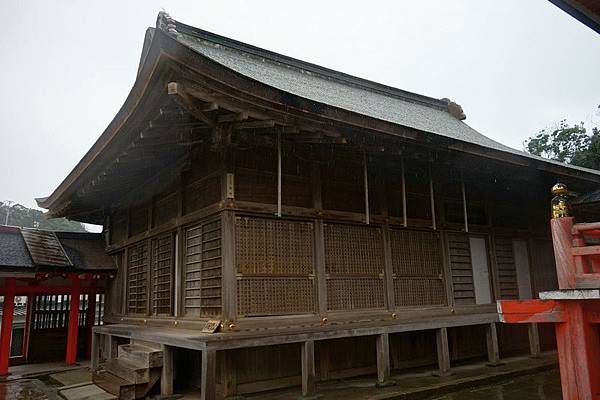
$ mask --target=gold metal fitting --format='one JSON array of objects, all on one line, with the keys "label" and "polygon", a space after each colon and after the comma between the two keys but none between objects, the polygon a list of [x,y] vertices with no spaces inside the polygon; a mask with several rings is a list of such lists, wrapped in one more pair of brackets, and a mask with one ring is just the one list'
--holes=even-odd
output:
[{"label": "gold metal fitting", "polygon": [[397,315],[395,312],[391,314],[392,319],[397,319]]},{"label": "gold metal fitting", "polygon": [[147,320],[145,318],[143,321],[144,324],[147,324]]},{"label": "gold metal fitting", "polygon": [[554,196],[551,201],[551,210],[552,218],[560,218],[569,216],[569,207],[567,193],[568,195],[568,190],[567,186],[561,183],[557,183],[552,187],[551,191]]},{"label": "gold metal fitting", "polygon": [[236,327],[237,326],[233,323],[230,323],[228,326],[228,327],[230,330],[234,330]]},{"label": "gold metal fitting", "polygon": [[323,317],[321,321],[321,322],[323,325],[328,323],[328,319],[327,317]]},{"label": "gold metal fitting", "polygon": [[178,326],[178,321],[174,321],[174,326]]},{"label": "gold metal fitting", "polygon": [[568,189],[566,185],[559,182],[554,185],[551,190],[551,193],[555,195],[563,194],[567,194],[568,193]]}]

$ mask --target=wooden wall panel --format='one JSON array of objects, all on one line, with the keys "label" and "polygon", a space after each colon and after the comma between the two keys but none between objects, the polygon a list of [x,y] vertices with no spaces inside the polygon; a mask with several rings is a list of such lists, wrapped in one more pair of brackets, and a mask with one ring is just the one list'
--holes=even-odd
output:
[{"label": "wooden wall panel", "polygon": [[111,215],[110,224],[110,240],[111,244],[119,243],[127,238],[127,213],[122,211],[116,211]]},{"label": "wooden wall panel", "polygon": [[130,210],[130,222],[129,235],[130,237],[144,232],[148,229],[148,220],[149,214],[147,205],[140,206],[134,207]]},{"label": "wooden wall panel", "polygon": [[325,261],[327,284],[327,293],[328,309],[335,310],[375,309],[385,307],[384,283],[384,258],[382,234],[381,228],[363,225],[348,225],[324,223]]},{"label": "wooden wall panel", "polygon": [[536,239],[531,239],[530,243],[532,279],[536,298],[541,291],[549,291],[558,289],[558,285],[553,247],[551,239]]},{"label": "wooden wall panel", "polygon": [[148,302],[148,281],[149,277],[148,264],[148,247],[146,241],[142,241],[128,248],[127,273],[127,314],[146,314]]},{"label": "wooden wall panel", "polygon": [[183,278],[184,294],[183,303],[184,315],[190,317],[214,317],[222,314],[222,254],[221,250],[222,240],[220,219],[204,221],[198,224],[186,228],[184,242],[184,265]]},{"label": "wooden wall panel", "polygon": [[517,279],[513,249],[512,238],[507,236],[495,236],[494,240],[495,246],[495,254],[498,277],[499,293],[501,299],[518,299],[519,297]]},{"label": "wooden wall panel", "polygon": [[443,257],[441,245],[440,234],[436,232],[401,230],[390,230],[390,246],[391,250],[394,286],[395,306],[443,305],[447,302],[443,277]]},{"label": "wooden wall panel", "polygon": [[221,176],[217,174],[206,177],[199,178],[196,180],[186,180],[183,189],[183,213],[187,214],[219,202],[221,198]]},{"label": "wooden wall panel", "polygon": [[236,217],[236,269],[238,276],[238,315],[245,316],[276,315],[310,313],[315,312],[314,255],[313,223],[308,222],[264,218],[244,217]]},{"label": "wooden wall panel", "polygon": [[167,233],[151,240],[151,279],[152,283],[151,288],[151,310],[153,315],[172,315],[173,311],[173,280],[175,259],[174,254],[174,233]]},{"label": "wooden wall panel", "polygon": [[467,234],[452,233],[447,234],[448,253],[452,278],[452,283],[455,303],[458,305],[475,303],[475,296],[473,276],[470,251],[469,238]]},{"label": "wooden wall panel", "polygon": [[168,193],[154,202],[152,217],[153,218],[152,225],[154,228],[168,222],[177,216],[178,202],[178,197],[177,193]]}]

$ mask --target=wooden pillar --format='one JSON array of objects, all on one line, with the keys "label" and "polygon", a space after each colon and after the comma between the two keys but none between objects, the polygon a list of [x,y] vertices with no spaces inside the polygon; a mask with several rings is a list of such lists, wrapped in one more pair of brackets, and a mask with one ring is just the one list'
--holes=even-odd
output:
[{"label": "wooden pillar", "polygon": [[6,288],[4,294],[4,298],[2,320],[2,324],[0,332],[0,377],[8,374],[12,329],[14,309],[14,300],[16,288],[16,278],[6,278]]},{"label": "wooden pillar", "polygon": [[539,357],[541,352],[540,345],[538,327],[536,323],[532,323],[528,325],[529,344],[530,346],[530,353],[531,357]]},{"label": "wooden pillar", "polygon": [[487,365],[492,366],[497,366],[501,365],[500,361],[498,340],[496,323],[492,322],[486,326],[486,337],[487,343],[488,361]]},{"label": "wooden pillar", "polygon": [[370,214],[369,195],[368,172],[366,151],[363,150],[363,175],[364,193],[365,215],[365,222],[367,225],[370,224]]},{"label": "wooden pillar", "polygon": [[222,254],[223,266],[222,270],[223,292],[222,298],[223,304],[223,311],[224,325],[225,329],[230,329],[229,325],[234,323],[237,317],[237,288],[235,251],[235,215],[233,210],[226,210],[221,213],[222,235]]},{"label": "wooden pillar", "polygon": [[202,352],[201,369],[201,400],[216,400],[216,351],[211,349],[206,349]]},{"label": "wooden pillar", "polygon": [[301,360],[302,382],[302,396],[314,396],[316,391],[315,381],[316,381],[315,367],[314,348],[314,340],[309,340],[301,343]]},{"label": "wooden pillar", "polygon": [[223,398],[234,397],[237,395],[237,375],[236,364],[233,358],[233,350],[228,350],[230,351],[224,350],[223,354],[221,366],[221,390]]},{"label": "wooden pillar", "polygon": [[118,343],[115,337],[110,334],[106,336],[107,353],[107,357],[108,359],[117,358],[118,356]]},{"label": "wooden pillar", "polygon": [[[95,323],[96,311],[96,293],[94,289],[88,294],[88,298],[86,314],[86,332],[87,336],[86,341],[86,356],[89,357],[91,356],[92,342],[93,337],[92,332],[93,327]],[[91,287],[95,289],[97,283],[94,279],[91,283]]]},{"label": "wooden pillar", "polygon": [[173,349],[171,346],[163,345],[162,344],[161,348],[163,355],[163,363],[161,372],[160,385],[160,395],[173,395]]},{"label": "wooden pillar", "polygon": [[556,324],[556,333],[563,399],[568,400],[592,400],[597,398],[597,394],[600,390],[600,336],[596,326],[587,321],[583,303],[578,301],[564,301],[566,322]]},{"label": "wooden pillar", "polygon": [[439,376],[446,376],[450,374],[450,359],[448,339],[447,329],[448,328],[445,327],[437,329],[436,334],[437,349],[438,365],[438,371],[435,372],[434,375]]},{"label": "wooden pillar", "polygon": [[68,327],[66,354],[65,361],[68,366],[76,363],[77,359],[78,324],[80,300],[80,282],[79,278],[75,273],[71,277],[72,284],[70,305]]},{"label": "wooden pillar", "polygon": [[100,334],[92,332],[91,345],[90,364],[90,368],[92,372],[96,371],[99,365],[100,351]]},{"label": "wooden pillar", "polygon": [[401,162],[401,181],[402,203],[402,208],[403,226],[406,227],[408,226],[407,215],[407,206],[406,185],[405,174],[404,159],[402,156],[400,160]]},{"label": "wooden pillar", "polygon": [[389,342],[389,336],[386,332],[376,337],[377,366],[378,385],[385,385],[389,383],[390,373],[390,365]]}]

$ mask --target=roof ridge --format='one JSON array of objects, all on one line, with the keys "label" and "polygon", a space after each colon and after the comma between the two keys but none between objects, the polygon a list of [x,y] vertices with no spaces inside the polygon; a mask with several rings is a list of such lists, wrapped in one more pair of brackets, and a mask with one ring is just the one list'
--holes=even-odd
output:
[{"label": "roof ridge", "polygon": [[275,62],[321,75],[327,78],[337,80],[370,90],[376,91],[410,101],[437,108],[444,111],[448,111],[448,103],[446,98],[440,99],[404,90],[399,88],[356,76],[282,54],[230,38],[192,26],[173,19],[167,12],[161,11],[158,15],[156,27],[168,35],[174,37],[181,34],[189,34],[200,39]]}]

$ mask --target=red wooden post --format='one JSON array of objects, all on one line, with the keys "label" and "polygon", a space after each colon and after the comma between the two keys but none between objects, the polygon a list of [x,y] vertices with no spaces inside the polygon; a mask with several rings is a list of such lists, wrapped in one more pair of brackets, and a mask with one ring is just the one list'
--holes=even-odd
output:
[{"label": "red wooden post", "polygon": [[66,349],[66,364],[69,365],[75,364],[77,360],[78,325],[80,298],[80,281],[77,274],[72,274],[71,277],[72,285],[70,295],[71,293],[68,328],[67,344]]},{"label": "red wooden post", "polygon": [[[87,336],[86,341],[86,356],[89,357],[91,356],[92,340],[92,330],[95,322],[96,312],[96,293],[93,289],[88,295],[87,313],[86,322],[86,332]],[[91,283],[92,288],[95,289],[96,285],[96,281],[94,279]]]},{"label": "red wooden post", "polygon": [[556,324],[556,335],[559,358],[561,382],[564,400],[594,400],[600,389],[600,338],[597,327],[588,321],[586,317],[585,303],[581,301],[564,301],[564,305],[567,322]]},{"label": "red wooden post", "polygon": [[3,313],[2,318],[2,324],[0,332],[0,376],[8,375],[8,370],[10,354],[10,350],[14,309],[14,300],[16,288],[16,278],[6,278],[6,287],[4,293]]},{"label": "red wooden post", "polygon": [[572,232],[573,222],[573,217],[564,217],[560,218],[555,218],[551,219],[551,230],[552,234],[554,251],[556,262],[557,277],[560,289],[573,289],[576,287],[575,264],[573,256],[571,251],[573,238]]}]

